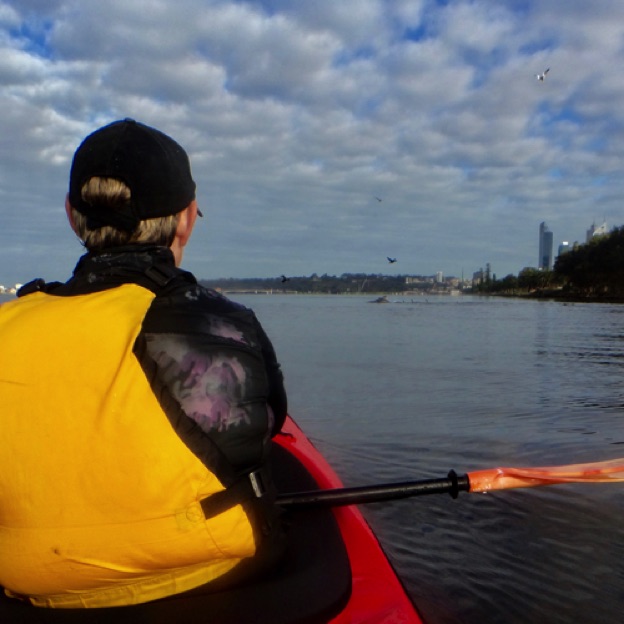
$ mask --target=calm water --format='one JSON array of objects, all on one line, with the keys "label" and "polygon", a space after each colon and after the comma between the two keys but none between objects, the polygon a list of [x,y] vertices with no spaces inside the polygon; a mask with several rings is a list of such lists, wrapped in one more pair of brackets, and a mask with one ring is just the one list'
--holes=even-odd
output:
[{"label": "calm water", "polygon": [[[464,297],[424,297],[383,305],[369,304],[369,297],[257,295],[232,297],[254,308],[273,341],[285,372],[292,413],[349,485],[445,476],[452,467],[459,473],[486,467],[548,465],[604,460],[624,456],[624,306],[526,301]],[[624,484],[571,485],[489,494],[462,494],[457,500],[441,495],[366,506],[362,509],[378,535],[427,623],[620,623],[624,617]]]}]

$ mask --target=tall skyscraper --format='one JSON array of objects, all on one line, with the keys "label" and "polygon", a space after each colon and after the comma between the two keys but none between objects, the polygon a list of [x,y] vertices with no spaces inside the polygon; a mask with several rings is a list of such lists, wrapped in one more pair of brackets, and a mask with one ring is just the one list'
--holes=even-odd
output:
[{"label": "tall skyscraper", "polygon": [[541,222],[539,229],[539,253],[538,268],[544,270],[551,270],[553,265],[553,234],[549,229],[545,222]]}]

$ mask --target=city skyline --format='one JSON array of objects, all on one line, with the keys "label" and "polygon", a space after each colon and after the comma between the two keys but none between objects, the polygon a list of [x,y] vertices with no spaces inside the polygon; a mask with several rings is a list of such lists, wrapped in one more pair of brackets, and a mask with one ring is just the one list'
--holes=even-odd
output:
[{"label": "city skyline", "polygon": [[[407,276],[429,278],[435,281],[442,282],[447,280],[474,281],[476,276],[487,274],[498,278],[511,274],[516,276],[524,269],[532,267],[528,265],[506,274],[498,274],[489,261],[485,263],[487,270],[481,268],[470,271],[466,274],[472,275],[471,279],[465,277],[464,272],[457,274],[453,273],[446,275],[443,271],[437,270],[430,274],[421,272],[399,273]],[[536,268],[540,270],[552,270],[556,256],[554,256],[554,234],[543,220],[539,226],[538,249],[538,260]],[[609,230],[606,220],[598,227],[594,221],[585,233],[585,243],[589,243],[593,237],[608,234]],[[561,241],[557,249],[557,256],[574,248],[579,242]],[[8,286],[0,283],[0,294],[13,294],[23,284],[17,283]],[[236,276],[221,276],[217,279],[270,279],[271,276],[254,275]],[[327,275],[338,276],[349,272],[334,273],[327,273]],[[298,275],[297,277],[315,276],[316,272],[310,274]],[[287,278],[283,274],[281,278],[282,282]],[[376,272],[369,275],[384,275]],[[392,260],[391,265],[396,260],[388,258],[388,261]],[[200,280],[206,278],[198,276]]]}]

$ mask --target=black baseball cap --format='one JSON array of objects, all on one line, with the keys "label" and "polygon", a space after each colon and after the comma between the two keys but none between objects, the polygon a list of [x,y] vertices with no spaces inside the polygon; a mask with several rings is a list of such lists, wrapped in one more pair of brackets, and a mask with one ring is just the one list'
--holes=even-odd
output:
[{"label": "black baseball cap", "polygon": [[[71,205],[87,217],[89,227],[95,228],[109,225],[132,232],[141,220],[172,215],[184,210],[195,197],[196,185],[192,177],[189,158],[184,149],[170,137],[156,129],[130,119],[124,119],[105,126],[88,135],[75,152],[70,172],[69,199]],[[88,180],[94,176],[115,178],[125,183],[131,193],[131,209],[122,211],[87,203],[81,198],[81,189]]]}]

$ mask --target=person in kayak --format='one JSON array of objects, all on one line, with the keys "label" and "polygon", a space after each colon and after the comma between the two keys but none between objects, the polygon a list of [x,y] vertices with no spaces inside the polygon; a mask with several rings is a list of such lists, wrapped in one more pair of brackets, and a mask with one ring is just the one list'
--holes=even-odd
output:
[{"label": "person in kayak", "polygon": [[63,608],[107,607],[142,603],[190,592],[211,591],[250,579],[279,558],[283,533],[267,463],[273,437],[279,432],[288,411],[282,373],[272,344],[252,311],[199,284],[192,274],[178,268],[199,214],[188,155],[170,136],[128,118],[96,130],[77,148],[71,167],[66,209],[70,224],[86,249],[67,283],[36,280],[21,288],[18,298],[0,306],[0,398],[3,436],[0,451],[0,582],[8,594],[42,607]]}]

